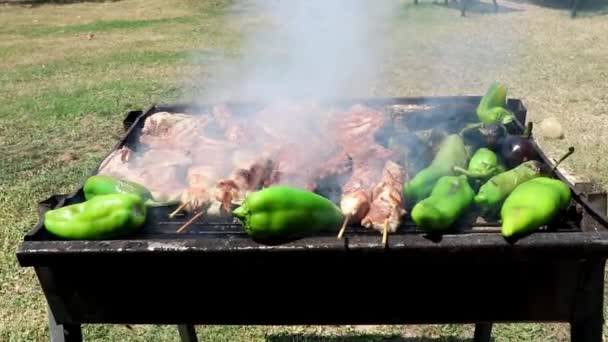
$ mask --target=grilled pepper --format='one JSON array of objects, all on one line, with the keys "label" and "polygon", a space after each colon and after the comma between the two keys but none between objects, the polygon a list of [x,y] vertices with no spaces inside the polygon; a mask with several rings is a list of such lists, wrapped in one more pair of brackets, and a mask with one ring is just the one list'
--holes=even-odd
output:
[{"label": "grilled pepper", "polygon": [[492,214],[497,213],[504,199],[519,185],[527,181],[540,176],[542,169],[542,163],[534,160],[521,163],[518,167],[494,176],[481,186],[474,200],[476,204],[483,212]]},{"label": "grilled pepper", "polygon": [[473,190],[470,186],[465,175],[458,176],[445,176],[439,179],[430,196],[415,205],[411,212],[411,216],[414,222],[423,230],[437,232],[449,228],[472,203],[475,194]]},{"label": "grilled pepper", "polygon": [[479,120],[485,124],[492,124],[496,123],[509,124],[513,119],[513,114],[506,109],[506,100],[507,90],[505,86],[498,82],[493,82],[488,89],[485,95],[481,99],[476,111]]},{"label": "grilled pepper", "polygon": [[569,187],[560,180],[542,176],[525,182],[515,188],[511,194],[507,197],[501,210],[502,228],[502,233],[506,238],[527,234],[550,222],[569,204],[571,197],[571,193]]},{"label": "grilled pepper", "polygon": [[505,167],[500,163],[496,154],[487,148],[478,148],[469,161],[468,170],[457,166],[454,167],[454,171],[472,178],[485,178],[493,176],[495,174],[506,171]]},{"label": "grilled pepper", "polygon": [[51,233],[61,238],[87,240],[112,238],[124,234],[135,232],[144,224],[146,217],[146,207],[142,198],[133,194],[109,194],[96,196],[84,202],[63,207],[48,211],[44,215],[44,226]]},{"label": "grilled pepper", "polygon": [[344,219],[339,207],[329,200],[317,194],[302,189],[285,186],[272,186],[249,194],[241,205],[233,211],[233,215],[241,221],[246,232],[255,240],[284,239],[296,238],[322,231],[335,230],[339,229]]},{"label": "grilled pepper", "polygon": [[176,201],[160,202],[155,201],[150,191],[142,185],[137,183],[125,180],[119,179],[104,175],[96,175],[88,178],[83,187],[85,199],[89,200],[97,196],[111,194],[133,194],[142,198],[147,206],[160,206],[176,204]]},{"label": "grilled pepper", "polygon": [[405,198],[413,202],[417,202],[427,197],[432,191],[438,179],[442,177],[455,174],[454,169],[455,166],[465,168],[468,160],[468,154],[462,138],[459,135],[453,134],[447,136],[442,142],[435,157],[429,166],[425,168],[415,175],[413,179],[404,185],[404,190]]}]

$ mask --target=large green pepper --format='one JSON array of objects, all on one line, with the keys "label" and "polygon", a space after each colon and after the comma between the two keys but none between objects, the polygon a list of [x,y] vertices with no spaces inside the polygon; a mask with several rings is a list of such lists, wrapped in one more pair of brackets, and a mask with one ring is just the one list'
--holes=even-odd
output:
[{"label": "large green pepper", "polygon": [[155,201],[150,191],[142,185],[137,183],[104,175],[95,175],[88,178],[83,187],[85,199],[89,200],[97,196],[111,194],[133,194],[142,198],[147,206],[162,206],[176,204],[176,201],[160,202]]},{"label": "large green pepper", "polygon": [[331,201],[317,194],[302,189],[285,186],[272,186],[252,193],[245,198],[242,205],[233,211],[233,215],[241,221],[246,232],[253,238],[257,240],[265,240],[277,238],[286,239],[308,235],[321,231],[338,230],[345,219],[339,208]]},{"label": "large green pepper", "polygon": [[468,156],[467,150],[462,139],[459,135],[453,134],[444,138],[439,147],[437,154],[429,166],[425,168],[415,175],[413,179],[404,185],[404,193],[406,199],[413,202],[417,202],[425,198],[430,194],[438,179],[442,177],[455,174],[454,167],[466,167]]},{"label": "large green pepper", "polygon": [[84,202],[63,207],[45,212],[44,217],[44,226],[51,233],[61,238],[87,240],[112,238],[124,234],[135,232],[144,224],[146,217],[146,207],[142,198],[133,194],[109,194],[97,196]]},{"label": "large green pepper", "polygon": [[478,118],[482,123],[487,124],[500,123],[505,124],[510,123],[513,119],[513,114],[506,109],[506,100],[507,90],[505,86],[498,82],[493,82],[488,89],[485,94],[481,99],[476,111]]},{"label": "large green pepper", "polygon": [[488,148],[478,148],[469,161],[468,170],[457,166],[454,167],[454,171],[465,175],[471,178],[486,178],[502,172],[506,171],[505,167],[500,162],[496,154]]},{"label": "large green pepper", "polygon": [[535,160],[531,160],[521,164],[515,168],[494,176],[481,186],[474,200],[476,204],[483,212],[492,214],[497,213],[504,199],[519,185],[527,181],[540,176],[543,169],[542,163]]},{"label": "large green pepper", "polygon": [[568,186],[560,180],[542,176],[525,182],[515,188],[505,201],[501,209],[502,229],[503,236],[508,237],[517,236],[527,234],[537,229],[541,226],[550,223],[557,215],[562,210],[568,205],[571,199],[571,192]]},{"label": "large green pepper", "polygon": [[475,194],[468,182],[466,176],[463,175],[459,176],[445,176],[439,179],[432,191],[431,195],[415,205],[411,212],[411,216],[414,222],[423,230],[437,232],[449,228],[472,203]]}]

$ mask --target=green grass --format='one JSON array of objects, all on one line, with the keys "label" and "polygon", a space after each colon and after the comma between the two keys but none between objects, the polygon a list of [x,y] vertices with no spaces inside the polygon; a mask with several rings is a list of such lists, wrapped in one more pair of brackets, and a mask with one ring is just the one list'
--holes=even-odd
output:
[{"label": "green grass", "polygon": [[120,30],[137,29],[152,26],[157,26],[165,24],[173,25],[174,24],[196,24],[197,18],[189,16],[183,16],[185,17],[168,18],[145,20],[117,20],[97,21],[89,23],[76,25],[60,26],[39,25],[24,27],[7,27],[0,30],[0,34],[17,34],[27,37],[36,38],[53,35],[62,34],[87,33],[92,32],[101,32],[113,30]]},{"label": "green grass", "polygon": [[[205,91],[216,81],[222,56],[239,59],[243,34],[266,24],[262,13],[255,13],[247,3],[231,13],[229,22],[225,15],[227,1],[196,1],[127,0],[111,3],[87,3],[64,5],[43,5],[38,7],[2,6],[0,14],[0,92],[4,95],[0,113],[0,292],[0,341],[47,341],[45,302],[33,270],[18,267],[15,251],[24,234],[37,222],[35,203],[53,194],[72,192],[116,142],[122,131],[122,117],[128,110],[141,109],[158,102],[168,102],[194,95],[193,90]],[[404,0],[400,9],[383,27],[387,44],[378,75],[367,84],[353,84],[353,91],[364,95],[409,96],[481,94],[492,80],[499,79],[509,85],[510,96],[522,98],[529,110],[529,118],[537,124],[543,117],[554,116],[565,126],[565,140],[538,139],[551,156],[559,155],[571,144],[578,150],[564,165],[565,170],[608,186],[607,134],[608,130],[608,63],[608,22],[601,15],[569,20],[567,11],[527,5],[518,2],[498,1],[501,6],[521,11],[502,11],[497,15],[473,8],[466,19],[460,18],[458,10],[425,3],[415,6]],[[202,341],[442,341],[458,341],[472,337],[472,325],[430,325],[426,326],[330,327],[263,327],[199,326],[197,330]],[[84,326],[85,339],[99,341],[178,341],[177,330],[172,326],[136,326],[132,329],[122,326]],[[499,324],[494,327],[495,341],[562,341],[568,339],[568,326],[563,324]]]}]

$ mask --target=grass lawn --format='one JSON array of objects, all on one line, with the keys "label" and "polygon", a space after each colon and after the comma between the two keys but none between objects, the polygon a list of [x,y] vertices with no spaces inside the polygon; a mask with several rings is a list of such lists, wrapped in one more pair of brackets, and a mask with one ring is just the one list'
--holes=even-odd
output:
[{"label": "grass lawn", "polygon": [[[263,16],[246,4],[228,11],[224,1],[162,0],[124,0],[126,1],[34,6],[0,5],[0,93],[4,101],[0,107],[0,341],[47,341],[45,301],[32,270],[19,268],[14,253],[22,237],[36,222],[36,202],[54,193],[70,193],[89,173],[116,141],[122,130],[121,121],[128,110],[144,108],[153,103],[190,97],[194,90],[205,91],[216,79],[222,57],[232,59],[240,57],[243,34],[264,23]],[[554,157],[574,145],[578,151],[564,165],[564,169],[580,177],[608,185],[608,120],[608,21],[605,12],[581,13],[579,18],[571,21],[567,11],[514,1],[500,0],[500,13],[485,12],[486,6],[476,6],[466,18],[460,18],[458,10],[423,2],[416,6],[405,0],[385,28],[386,49],[379,72],[375,78],[353,90],[358,95],[409,96],[481,94],[495,78],[509,84],[511,97],[521,98],[528,107],[530,119],[536,123],[548,116],[555,116],[565,128],[564,140],[549,140],[539,137],[541,145]],[[472,336],[472,326],[449,325],[406,327],[197,327],[201,341],[365,341],[382,340],[407,341],[454,341]],[[93,341],[177,341],[177,329],[172,326],[84,326],[85,339]],[[568,339],[568,326],[563,324],[500,324],[494,330],[495,341],[559,341]]]}]

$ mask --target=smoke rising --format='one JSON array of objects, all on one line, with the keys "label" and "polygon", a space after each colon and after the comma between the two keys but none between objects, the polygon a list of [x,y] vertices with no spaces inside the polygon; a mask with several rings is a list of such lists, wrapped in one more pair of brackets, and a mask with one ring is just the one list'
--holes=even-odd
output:
[{"label": "smoke rising", "polygon": [[[266,102],[339,97],[368,93],[370,81],[379,70],[384,52],[381,25],[397,4],[392,1],[338,0],[327,1],[319,0],[291,1],[269,0],[258,0],[253,3],[253,8],[268,20],[258,31],[246,33],[240,60],[225,64],[217,85],[206,91],[203,101],[246,99]],[[241,1],[233,6],[243,6]]]}]

